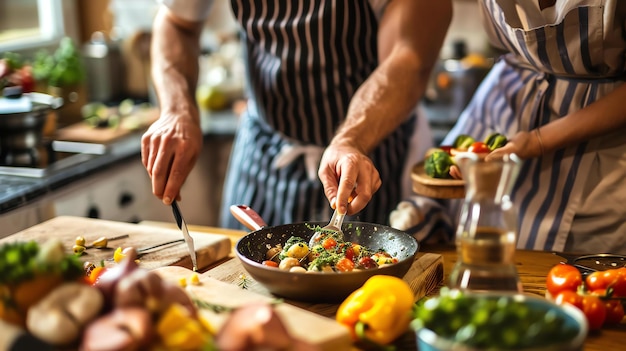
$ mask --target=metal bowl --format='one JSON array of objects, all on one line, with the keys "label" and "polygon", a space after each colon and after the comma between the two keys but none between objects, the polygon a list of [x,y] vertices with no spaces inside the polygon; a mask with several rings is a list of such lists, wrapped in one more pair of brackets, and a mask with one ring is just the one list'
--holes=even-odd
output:
[{"label": "metal bowl", "polygon": [[248,234],[239,240],[236,245],[236,254],[247,272],[255,280],[262,284],[272,293],[278,296],[294,300],[312,302],[339,302],[344,299],[352,292],[362,286],[368,278],[374,275],[388,275],[403,277],[414,262],[419,246],[415,238],[404,232],[386,226],[361,222],[346,222],[343,226],[346,241],[350,241],[375,250],[380,248],[399,259],[398,263],[380,268],[340,273],[304,272],[290,272],[260,264],[265,259],[267,250],[278,244],[284,244],[291,236],[302,237],[307,243],[313,234],[313,227],[326,225],[326,222],[308,222],[268,227],[264,227]]}]

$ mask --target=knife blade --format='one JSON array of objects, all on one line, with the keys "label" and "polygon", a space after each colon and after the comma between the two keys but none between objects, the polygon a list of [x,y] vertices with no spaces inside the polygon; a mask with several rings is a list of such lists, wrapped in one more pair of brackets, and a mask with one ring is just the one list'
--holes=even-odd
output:
[{"label": "knife blade", "polygon": [[189,232],[185,221],[180,210],[178,205],[176,201],[173,201],[171,205],[176,222],[179,228],[182,231],[185,242],[186,242],[193,266],[193,270],[194,272],[198,270],[197,262],[196,253],[194,245],[194,241]]}]

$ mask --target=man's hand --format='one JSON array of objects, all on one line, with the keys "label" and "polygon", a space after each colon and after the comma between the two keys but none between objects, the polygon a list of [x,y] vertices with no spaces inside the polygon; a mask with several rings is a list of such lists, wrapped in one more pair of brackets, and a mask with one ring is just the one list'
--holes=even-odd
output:
[{"label": "man's hand", "polygon": [[318,175],[324,187],[326,196],[333,207],[338,209],[340,213],[352,215],[362,210],[368,203],[371,199],[373,195],[381,186],[381,180],[379,174],[371,160],[371,159],[354,147],[343,145],[337,145],[331,144],[325,151],[322,157]]},{"label": "man's hand", "polygon": [[154,123],[150,127],[142,137],[141,148],[142,162],[152,180],[152,192],[168,206],[175,199],[180,199],[180,190],[185,180],[193,168],[202,147],[203,136],[199,125],[194,117],[175,116],[165,113]]}]

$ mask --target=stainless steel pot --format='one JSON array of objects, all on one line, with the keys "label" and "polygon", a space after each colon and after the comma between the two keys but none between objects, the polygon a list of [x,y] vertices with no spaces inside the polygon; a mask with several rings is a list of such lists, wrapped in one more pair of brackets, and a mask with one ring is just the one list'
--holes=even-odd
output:
[{"label": "stainless steel pot", "polygon": [[40,93],[28,93],[22,95],[32,101],[32,107],[29,111],[14,113],[0,113],[0,154],[6,157],[8,154],[27,152],[32,150],[42,145],[43,137],[43,130],[48,114],[51,110],[59,108],[63,103],[63,99]]}]

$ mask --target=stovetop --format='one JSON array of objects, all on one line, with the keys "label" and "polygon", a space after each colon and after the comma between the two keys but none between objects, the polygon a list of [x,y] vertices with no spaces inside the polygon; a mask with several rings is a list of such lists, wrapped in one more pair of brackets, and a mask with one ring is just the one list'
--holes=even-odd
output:
[{"label": "stovetop", "polygon": [[106,146],[99,144],[59,141],[54,140],[44,142],[42,146],[35,149],[23,150],[12,150],[0,152],[0,175],[6,175],[37,178],[42,178],[56,173],[89,160],[106,152]]}]

